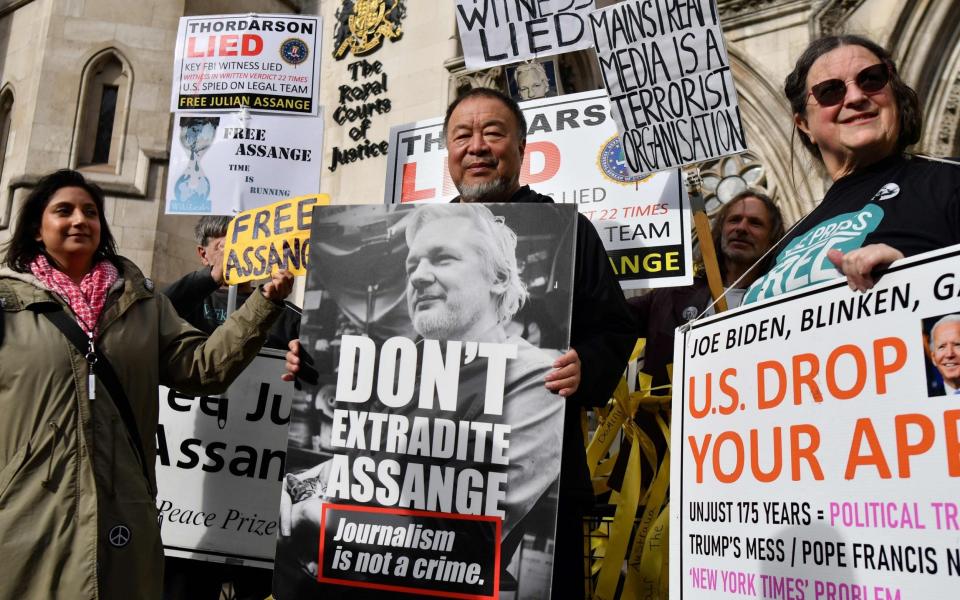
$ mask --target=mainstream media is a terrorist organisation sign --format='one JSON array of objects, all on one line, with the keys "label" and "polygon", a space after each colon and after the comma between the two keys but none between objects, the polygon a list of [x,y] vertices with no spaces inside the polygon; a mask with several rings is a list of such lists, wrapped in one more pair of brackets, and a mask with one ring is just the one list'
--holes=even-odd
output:
[{"label": "mainstream media is a terrorist organisation sign", "polygon": [[549,598],[562,446],[563,401],[544,387],[544,377],[569,343],[576,214],[572,206],[523,204],[324,206],[315,208],[301,342],[307,374],[292,417],[273,590],[278,598],[391,598],[405,594],[468,599]]},{"label": "mainstream media is a terrorist organisation sign", "polygon": [[960,245],[900,261],[867,293],[852,292],[842,278],[700,321],[676,338],[674,365],[672,492],[670,538],[670,599],[788,598],[795,599],[926,600],[956,598],[960,573],[960,399],[949,391],[960,383],[955,349],[960,328]]},{"label": "mainstream media is a terrorist organisation sign", "polygon": [[[611,267],[624,289],[689,285],[693,279],[689,208],[689,201],[678,170],[672,170],[644,177],[631,176],[625,161],[606,95],[600,90],[520,103],[528,125],[525,155],[521,167],[520,182],[560,203],[574,204],[595,226],[609,256]],[[450,202],[458,193],[448,173],[447,154],[442,131],[442,117],[393,127],[390,136],[385,203]]]},{"label": "mainstream media is a terrorist organisation sign", "polygon": [[288,114],[318,115],[316,100],[319,81],[321,22],[318,16],[272,15],[245,14],[183,17],[179,23],[175,55],[171,111],[224,111],[244,108]]},{"label": "mainstream media is a terrorist organisation sign", "polygon": [[626,163],[632,173],[648,173],[746,151],[747,147],[728,55],[725,48],[715,0],[628,0],[591,13],[590,22],[602,76],[612,105],[612,113],[620,133]]}]

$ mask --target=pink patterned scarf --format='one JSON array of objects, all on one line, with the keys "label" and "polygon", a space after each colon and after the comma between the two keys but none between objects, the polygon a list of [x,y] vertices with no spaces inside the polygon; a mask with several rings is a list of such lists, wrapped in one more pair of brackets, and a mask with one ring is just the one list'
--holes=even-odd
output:
[{"label": "pink patterned scarf", "polygon": [[98,320],[106,300],[108,290],[119,277],[118,269],[108,260],[101,260],[86,274],[78,286],[67,274],[51,266],[45,255],[39,253],[30,265],[31,272],[45,286],[61,295],[75,314],[78,323],[86,333],[98,335]]}]

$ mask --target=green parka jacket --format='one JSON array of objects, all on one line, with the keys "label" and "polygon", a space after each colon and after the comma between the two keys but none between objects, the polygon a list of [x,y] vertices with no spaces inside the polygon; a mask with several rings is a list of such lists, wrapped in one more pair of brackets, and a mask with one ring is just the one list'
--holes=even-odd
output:
[{"label": "green parka jacket", "polygon": [[87,398],[87,361],[59,330],[36,310],[44,303],[59,303],[72,316],[68,307],[31,275],[0,268],[0,526],[0,599],[72,599],[160,598],[163,578],[163,560],[155,498],[155,434],[158,416],[158,383],[193,394],[222,392],[257,353],[271,325],[284,309],[257,293],[208,338],[179,318],[168,300],[129,260],[120,263],[121,278],[111,289],[99,322],[100,336],[96,346],[111,361],[132,406],[143,443],[149,477],[146,481],[134,443],[104,385],[98,382],[94,401]]}]

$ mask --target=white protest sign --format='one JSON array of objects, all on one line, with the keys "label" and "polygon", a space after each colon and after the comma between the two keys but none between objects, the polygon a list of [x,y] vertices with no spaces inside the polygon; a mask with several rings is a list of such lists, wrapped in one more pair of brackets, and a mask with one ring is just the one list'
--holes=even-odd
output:
[{"label": "white protest sign", "polygon": [[553,55],[591,47],[592,43],[587,26],[588,15],[595,7],[594,0],[538,0],[534,2],[511,2],[500,0],[457,0],[456,13],[459,33],[464,53],[465,64],[469,70],[522,61],[526,59]]},{"label": "white protest sign", "polygon": [[246,107],[253,110],[295,114],[316,115],[320,67],[322,22],[319,16],[238,14],[182,17],[179,24],[175,54],[171,111],[193,110],[216,111],[232,110]]},{"label": "white protest sign", "polygon": [[322,163],[323,117],[291,117],[235,112],[218,114],[181,112],[175,114],[166,192],[166,213],[171,214],[211,214],[228,215],[273,203],[284,198],[318,193]]},{"label": "white protest sign", "polygon": [[675,338],[671,481],[670,598],[928,599],[954,597],[960,570],[960,499],[957,495],[960,460],[960,396],[944,396],[943,382],[960,379],[956,350],[938,351],[949,343],[960,344],[960,245],[904,260],[884,274],[873,291],[853,293],[842,278],[693,323],[692,329]]},{"label": "white protest sign", "polygon": [[668,0],[629,0],[591,13],[590,22],[601,71],[624,148],[624,157],[632,173],[648,173],[742,152],[747,149],[733,78],[714,0],[692,0],[680,3]]},{"label": "white protest sign", "polygon": [[[318,206],[313,212],[311,253],[301,343],[316,371],[315,384],[305,383],[297,398],[318,411],[293,413],[283,504],[293,524],[278,537],[273,593],[284,600],[425,597],[501,600],[550,598],[564,427],[564,406],[544,385],[544,377],[569,344],[577,216],[572,206],[539,203],[391,206]],[[486,274],[485,260],[501,265],[509,280]],[[303,429],[316,433],[314,448],[304,447]],[[522,310],[517,298],[529,294]]]},{"label": "white protest sign", "polygon": [[[521,104],[528,126],[528,137],[519,182],[562,203],[573,203],[595,226],[610,257],[612,266],[623,288],[630,289],[688,285],[692,282],[692,257],[688,198],[677,171],[671,171],[640,179],[633,178],[628,174],[614,124],[610,118],[607,98],[601,90],[525,102]],[[446,202],[458,195],[449,174],[441,118],[392,127],[390,137],[385,203]]]},{"label": "white protest sign", "polygon": [[219,562],[240,560],[246,565],[272,567],[278,522],[281,481],[285,459],[294,383],[280,381],[285,354],[278,350],[263,349],[222,397],[189,396],[161,386],[159,422],[157,433],[157,504],[166,555]]}]

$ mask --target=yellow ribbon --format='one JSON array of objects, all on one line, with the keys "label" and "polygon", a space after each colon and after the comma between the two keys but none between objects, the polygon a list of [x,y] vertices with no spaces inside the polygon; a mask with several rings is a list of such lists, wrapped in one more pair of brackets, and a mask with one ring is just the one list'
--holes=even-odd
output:
[{"label": "yellow ribbon", "polygon": [[627,469],[619,496],[621,500],[618,504],[613,520],[604,558],[600,567],[597,588],[593,597],[596,600],[614,600],[619,582],[623,557],[625,556],[637,509],[637,504],[640,494],[640,477],[641,469],[639,444],[635,443],[631,445]]},{"label": "yellow ribbon", "polygon": [[[668,555],[669,506],[670,428],[669,423],[670,385],[652,387],[652,377],[634,368],[627,369],[629,379],[622,379],[607,407],[596,411],[598,422],[596,431],[586,448],[588,465],[596,494],[608,492],[607,479],[618,457],[618,452],[610,452],[622,432],[629,442],[629,454],[621,490],[612,492],[609,502],[617,507],[613,518],[600,523],[589,534],[589,543],[584,546],[591,557],[589,573],[597,580],[593,600],[612,600],[617,597],[625,558],[627,563],[627,574],[619,596],[620,600],[668,600]],[[657,454],[653,440],[632,420],[641,407],[654,418],[666,442],[666,451],[661,459]],[[649,488],[644,490],[640,482],[644,461],[654,474]],[[645,340],[640,339],[634,347],[630,365],[634,366],[644,350]],[[673,365],[667,365],[668,374]]]},{"label": "yellow ribbon", "polygon": [[587,448],[587,463],[591,478],[595,475],[598,465],[603,457],[606,456],[611,446],[616,439],[622,425],[633,414],[627,412],[629,403],[622,400],[629,397],[626,387],[626,381],[621,379],[614,394],[615,403],[613,408],[607,416],[599,423],[596,431]]},{"label": "yellow ribbon", "polygon": [[628,561],[627,577],[620,600],[635,600],[641,598],[658,600],[667,598],[666,592],[668,582],[667,567],[669,554],[667,528],[669,521],[669,501],[667,497],[670,473],[670,428],[658,412],[655,416],[657,425],[665,439],[667,449],[647,496],[644,511],[639,521]]}]

